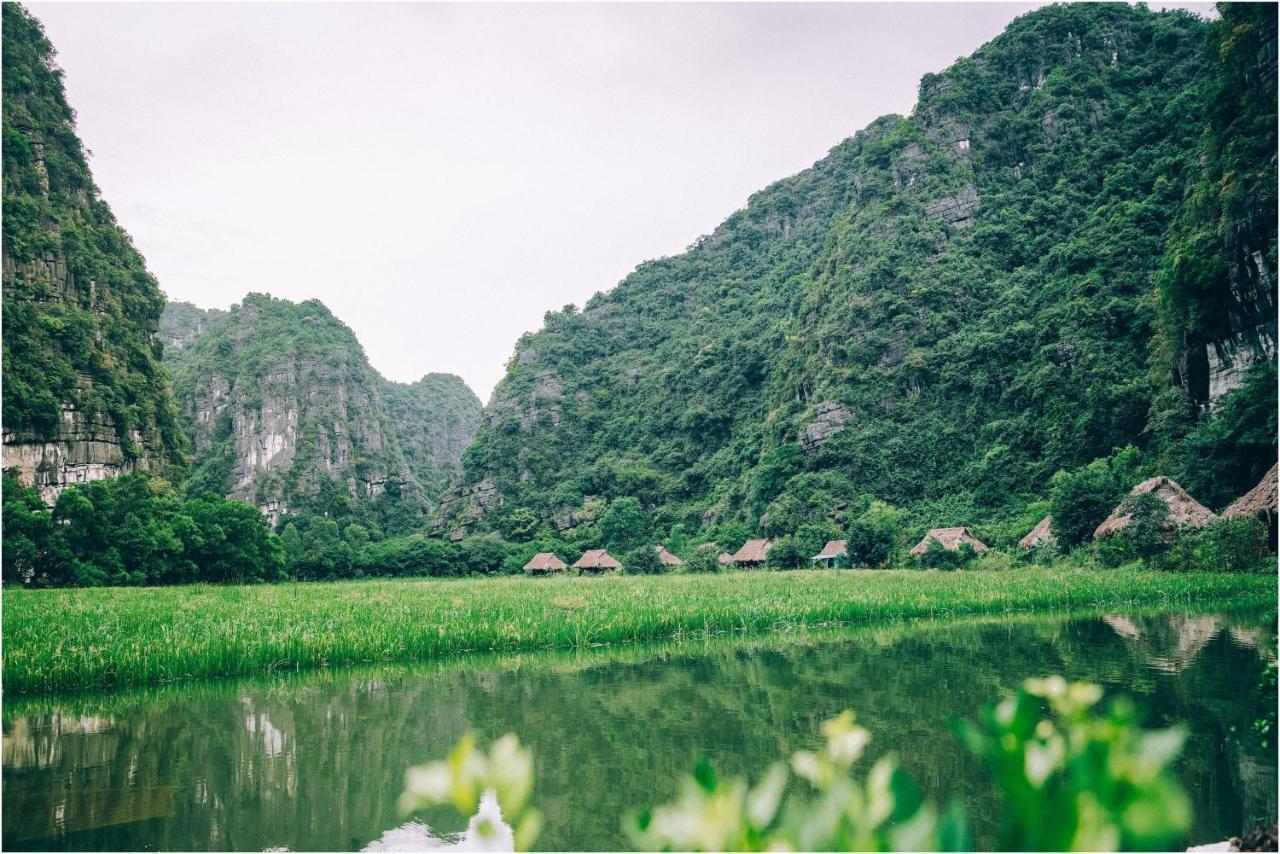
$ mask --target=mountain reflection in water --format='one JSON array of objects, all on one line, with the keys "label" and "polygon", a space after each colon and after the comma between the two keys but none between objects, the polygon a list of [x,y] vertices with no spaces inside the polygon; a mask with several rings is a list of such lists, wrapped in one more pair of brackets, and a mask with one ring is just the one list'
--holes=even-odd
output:
[{"label": "mountain reflection in water", "polygon": [[1253,736],[1252,722],[1275,696],[1261,697],[1258,678],[1275,649],[1274,614],[1126,614],[1083,618],[994,618],[964,622],[886,625],[811,638],[769,638],[557,654],[462,659],[430,665],[329,672],[244,682],[203,682],[146,691],[5,702],[3,847],[10,850],[398,850],[471,844],[479,826],[447,809],[403,817],[395,808],[407,767],[444,756],[467,730],[475,730],[482,744],[514,731],[536,756],[535,802],[546,819],[539,848],[605,850],[627,847],[620,819],[630,809],[669,801],[700,758],[709,758],[722,775],[758,775],[777,759],[820,744],[820,722],[849,707],[872,733],[870,759],[890,751],[936,802],[962,798],[973,818],[976,844],[990,845],[1000,811],[986,774],[950,734],[952,716],[973,717],[1028,676],[1057,673],[1135,696],[1151,727],[1185,723],[1191,736],[1176,769],[1196,808],[1191,843],[1236,836],[1255,820],[1276,818],[1276,757]]}]

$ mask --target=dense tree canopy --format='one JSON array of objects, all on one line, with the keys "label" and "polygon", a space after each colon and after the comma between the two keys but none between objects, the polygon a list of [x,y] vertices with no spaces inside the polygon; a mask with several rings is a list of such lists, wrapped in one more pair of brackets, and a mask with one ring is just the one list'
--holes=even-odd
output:
[{"label": "dense tree canopy", "polygon": [[[1019,19],[974,55],[923,81],[913,114],[884,117],[839,145],[812,168],[767,188],[682,255],[643,263],[614,290],[547,316],[542,330],[524,337],[464,463],[468,483],[493,483],[503,500],[488,507],[481,525],[500,529],[509,515],[529,511],[568,539],[589,503],[639,501],[658,537],[680,525],[700,539],[720,539],[718,527],[735,523],[758,535],[791,536],[807,523],[844,527],[875,498],[901,508],[912,536],[936,525],[974,524],[1007,530],[1050,492],[1052,477],[1134,444],[1168,475],[1195,483],[1218,508],[1258,478],[1275,457],[1274,391],[1258,400],[1263,380],[1216,403],[1221,422],[1191,408],[1180,378],[1158,369],[1176,336],[1157,333],[1182,314],[1157,308],[1156,283],[1166,274],[1168,242],[1200,223],[1215,235],[1204,247],[1225,270],[1220,204],[1204,206],[1183,188],[1222,173],[1200,165],[1206,149],[1239,173],[1259,199],[1274,189],[1274,96],[1261,107],[1240,89],[1240,68],[1256,60],[1275,9],[1225,10],[1221,22],[1132,6],[1079,4],[1041,9]],[[1255,217],[1274,271],[1274,203]],[[1211,444],[1219,467],[1209,470],[1194,458]],[[1160,408],[1173,397],[1185,401],[1175,414]],[[1194,452],[1173,445],[1186,435]]]}]

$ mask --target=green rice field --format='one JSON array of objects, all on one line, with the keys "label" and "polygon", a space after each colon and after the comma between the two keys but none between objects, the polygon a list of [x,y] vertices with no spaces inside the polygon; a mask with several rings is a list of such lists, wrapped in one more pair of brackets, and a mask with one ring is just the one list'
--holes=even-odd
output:
[{"label": "green rice field", "polygon": [[900,620],[1077,610],[1203,607],[1208,604],[1275,610],[1275,576],[1054,568],[1002,572],[840,571],[743,572],[713,575],[387,580],[244,586],[6,590],[3,597],[3,687],[12,694],[165,683],[207,677],[239,676],[367,663],[424,661],[461,653],[586,648],[685,638],[871,624]]}]

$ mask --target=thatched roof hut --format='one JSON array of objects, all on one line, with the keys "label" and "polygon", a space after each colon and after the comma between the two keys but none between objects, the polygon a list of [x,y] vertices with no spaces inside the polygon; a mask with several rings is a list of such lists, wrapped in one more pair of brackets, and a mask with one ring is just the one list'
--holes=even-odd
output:
[{"label": "thatched roof hut", "polygon": [[749,540],[735,553],[730,558],[732,563],[739,566],[757,566],[765,563],[768,552],[773,545],[770,539],[758,539],[756,540]]},{"label": "thatched roof hut", "polygon": [[720,565],[724,566],[728,566],[732,564],[732,558],[726,551],[719,554],[717,559]]},{"label": "thatched roof hut", "polygon": [[[1176,481],[1164,476],[1157,476],[1144,481],[1131,490],[1130,495],[1153,494],[1165,501],[1169,506],[1169,513],[1165,523],[1166,530],[1171,531],[1181,526],[1202,527],[1216,517],[1210,510],[1193,499]],[[1094,538],[1099,539],[1118,534],[1126,528],[1130,520],[1130,514],[1122,512],[1123,501],[1094,531]]]},{"label": "thatched roof hut", "polygon": [[964,543],[968,543],[976,553],[989,552],[989,547],[976,538],[965,527],[931,529],[913,549],[908,553],[912,556],[919,556],[924,554],[928,548],[929,540],[936,540],[948,551],[958,551]]},{"label": "thatched roof hut", "polygon": [[535,574],[566,570],[568,566],[553,553],[538,553],[533,556],[527,564],[523,567],[524,571]]},{"label": "thatched roof hut", "polygon": [[1264,518],[1274,518],[1277,513],[1278,500],[1277,489],[1277,466],[1273,465],[1256,486],[1234,502],[1222,514],[1228,517],[1257,515]]},{"label": "thatched roof hut", "polygon": [[623,565],[603,549],[587,550],[572,566],[582,572],[594,572],[621,569]]},{"label": "thatched roof hut", "polygon": [[1052,533],[1052,515],[1047,515],[1025,536],[1017,542],[1020,548],[1028,549],[1043,545],[1053,546],[1057,544],[1056,536]]},{"label": "thatched roof hut", "polygon": [[828,541],[820,553],[812,557],[810,560],[815,563],[822,562],[829,568],[833,568],[837,560],[848,556],[846,540],[835,540]]},{"label": "thatched roof hut", "polygon": [[655,550],[663,566],[670,567],[684,566],[684,562],[661,545],[658,545]]},{"label": "thatched roof hut", "polygon": [[1272,551],[1276,551],[1278,506],[1277,485],[1277,466],[1273,465],[1256,486],[1229,506],[1222,514],[1227,517],[1244,517],[1255,516],[1267,525],[1269,545]]}]

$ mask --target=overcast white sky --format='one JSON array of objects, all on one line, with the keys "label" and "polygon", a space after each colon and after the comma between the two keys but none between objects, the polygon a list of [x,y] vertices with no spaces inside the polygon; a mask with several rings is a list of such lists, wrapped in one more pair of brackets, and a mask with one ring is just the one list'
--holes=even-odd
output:
[{"label": "overcast white sky", "polygon": [[[920,77],[974,51],[1035,4],[629,5],[32,3],[57,51],[97,184],[170,298],[223,309],[253,290],[291,299],[318,298],[354,329],[375,367],[392,380],[411,381],[432,370],[458,373],[486,400],[521,334],[540,327],[543,313],[610,288],[643,260],[681,252],[770,182],[801,170],[879,115],[911,111]],[[1209,4],[1181,4],[1206,14]]]}]

